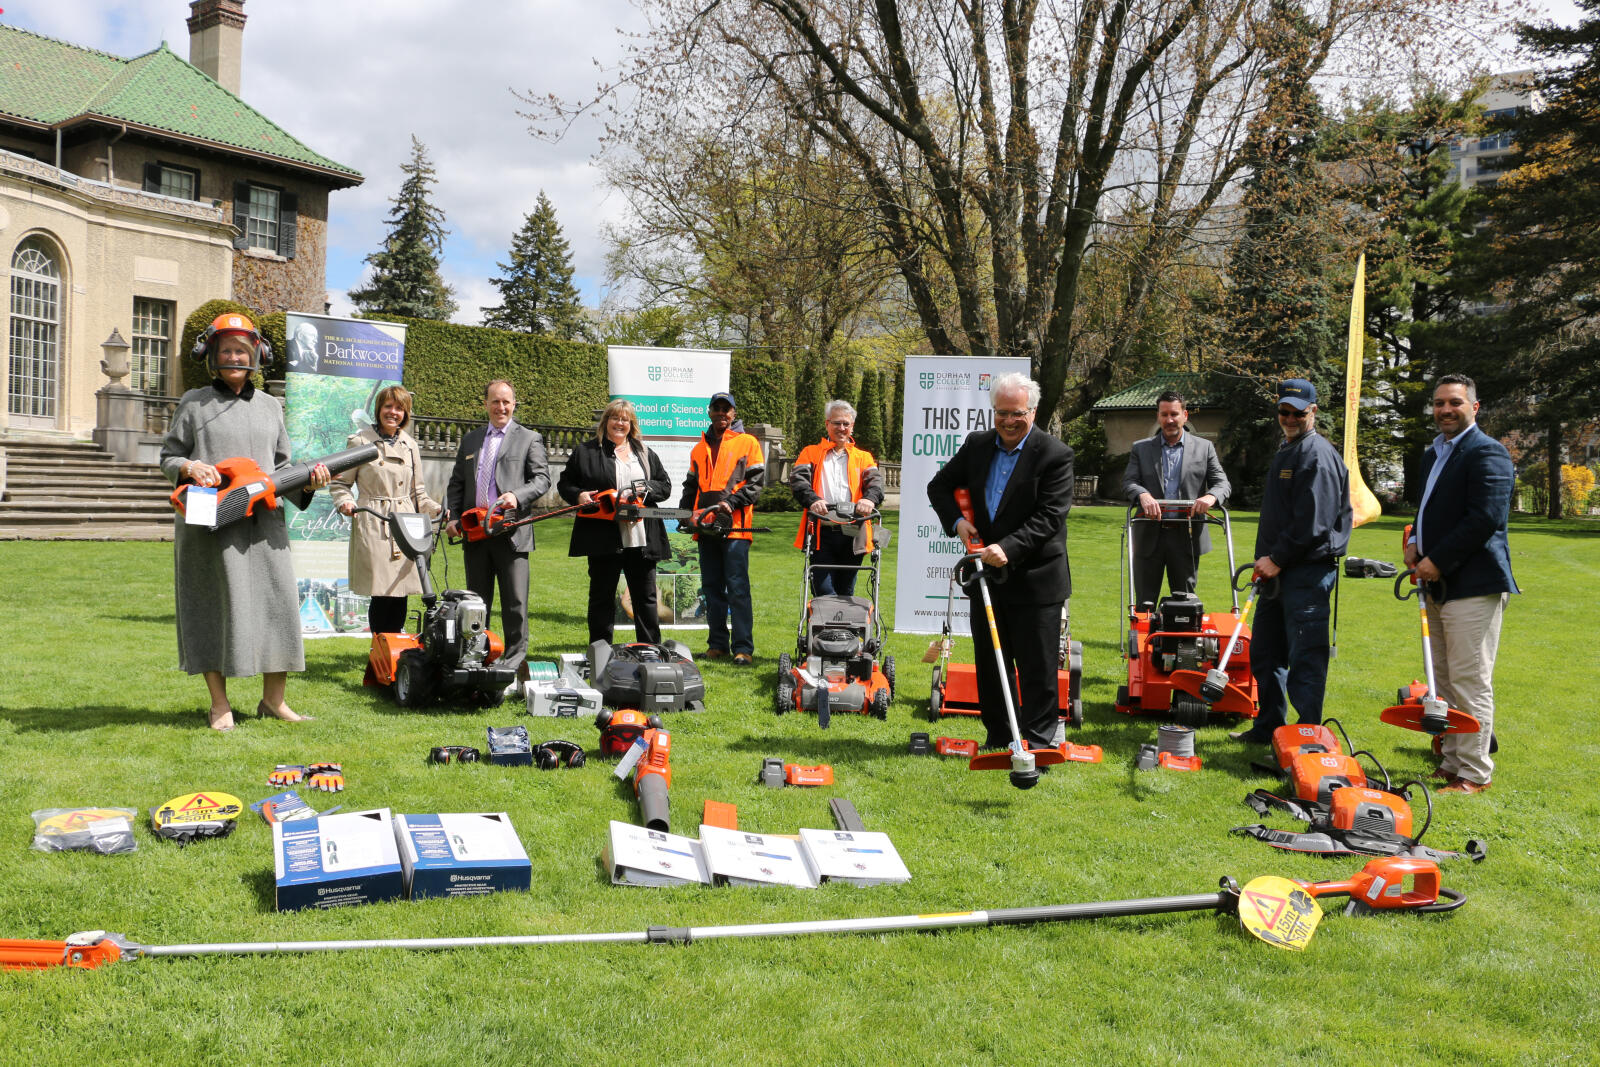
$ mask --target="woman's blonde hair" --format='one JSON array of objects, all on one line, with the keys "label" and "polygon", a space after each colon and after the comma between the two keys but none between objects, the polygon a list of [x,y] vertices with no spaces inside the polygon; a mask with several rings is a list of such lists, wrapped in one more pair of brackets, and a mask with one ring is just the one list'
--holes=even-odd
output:
[{"label": "woman's blonde hair", "polygon": [[596,438],[602,442],[607,439],[606,428],[610,420],[617,415],[625,415],[629,422],[628,438],[637,446],[642,446],[642,433],[634,406],[628,399],[619,398],[611,401],[601,413],[596,429]]},{"label": "woman's blonde hair", "polygon": [[404,430],[411,420],[412,408],[412,394],[401,385],[390,385],[379,391],[374,398],[372,405],[372,412],[374,428],[379,426],[378,414],[386,404],[393,403],[402,408],[404,414],[399,429]]}]

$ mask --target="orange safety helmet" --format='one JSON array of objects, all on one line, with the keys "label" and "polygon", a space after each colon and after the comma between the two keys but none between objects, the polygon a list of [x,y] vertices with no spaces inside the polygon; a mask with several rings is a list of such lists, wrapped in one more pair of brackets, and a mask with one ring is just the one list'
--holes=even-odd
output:
[{"label": "orange safety helmet", "polygon": [[230,312],[217,316],[197,339],[191,354],[198,359],[203,358],[210,373],[216,376],[219,372],[216,362],[216,354],[222,337],[232,334],[241,335],[249,341],[253,358],[248,369],[252,372],[260,371],[271,353],[271,348],[252,321],[244,315]]}]

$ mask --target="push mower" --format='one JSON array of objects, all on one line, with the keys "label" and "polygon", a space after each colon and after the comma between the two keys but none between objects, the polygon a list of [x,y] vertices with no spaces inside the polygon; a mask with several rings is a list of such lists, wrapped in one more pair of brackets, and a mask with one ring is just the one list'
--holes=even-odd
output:
[{"label": "push mower", "polygon": [[[1220,504],[1198,520],[1190,516],[1193,500],[1158,500],[1166,520],[1150,520],[1130,505],[1122,537],[1127,566],[1120,579],[1130,625],[1121,651],[1127,664],[1127,684],[1119,687],[1116,696],[1117,712],[1163,714],[1177,723],[1197,728],[1206,725],[1212,714],[1236,714],[1254,718],[1258,713],[1256,683],[1249,669],[1250,628],[1240,609],[1237,584],[1232,584],[1232,611],[1207,613],[1198,596],[1187,591],[1172,592],[1157,603],[1133,602],[1133,524],[1184,521],[1219,526],[1226,538],[1229,571],[1235,579],[1249,567],[1236,568],[1229,514]],[[1210,703],[1200,695],[1201,685],[1208,680],[1221,694]],[[1225,644],[1230,652],[1225,664],[1219,655]]]},{"label": "push mower", "polygon": [[[879,608],[881,554],[889,533],[881,527],[865,566],[813,563],[813,523],[851,527],[874,521],[876,514],[858,518],[851,504],[832,511],[824,518],[807,513],[800,609],[795,656],[780,654],[775,702],[778,715],[795,710],[815,712],[819,727],[826,729],[834,712],[867,714],[886,720],[895,682],[894,656],[883,656],[885,628]],[[812,571],[868,572],[871,597],[835,595],[810,596]]]},{"label": "push mower", "polygon": [[588,656],[589,681],[607,707],[637,709],[647,713],[682,710],[704,711],[705,684],[687,646],[677,640],[657,644],[641,642],[618,644],[596,641],[591,645]]},{"label": "push mower", "polygon": [[[1396,789],[1384,767],[1370,751],[1353,751],[1341,724],[1331,718],[1326,725],[1288,724],[1274,731],[1272,745],[1276,766],[1252,765],[1288,778],[1293,795],[1287,798],[1259,788],[1246,796],[1246,804],[1262,815],[1280,811],[1307,824],[1305,832],[1276,831],[1261,824],[1233,828],[1233,833],[1256,838],[1280,849],[1324,855],[1350,855],[1402,856],[1437,861],[1464,856],[1481,862],[1487,850],[1479,841],[1469,840],[1461,853],[1434,849],[1419,843],[1433,821],[1432,797],[1424,783],[1409,780]],[[1415,831],[1410,799],[1419,792],[1428,810],[1421,827]],[[1358,757],[1367,756],[1382,777],[1382,788],[1367,774]],[[1338,737],[1328,726],[1338,726]]]},{"label": "push mower", "polygon": [[423,607],[416,633],[373,633],[363,685],[393,687],[394,698],[401,707],[422,707],[437,699],[462,699],[485,708],[501,705],[506,687],[516,678],[516,669],[499,663],[504,648],[501,638],[488,629],[486,604],[477,594],[464,590],[446,590],[441,598],[433,589],[428,564],[446,519],[443,514],[435,521],[420,513],[396,512],[385,514],[363,505],[355,509],[386,521],[393,542],[416,569],[421,586]]}]

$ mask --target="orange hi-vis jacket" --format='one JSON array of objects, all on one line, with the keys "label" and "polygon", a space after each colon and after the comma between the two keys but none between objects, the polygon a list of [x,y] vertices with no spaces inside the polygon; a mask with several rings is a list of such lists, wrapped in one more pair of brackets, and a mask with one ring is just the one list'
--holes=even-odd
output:
[{"label": "orange hi-vis jacket", "polygon": [[733,510],[733,526],[746,528],[728,533],[728,540],[753,540],[753,506],[765,484],[765,463],[758,439],[754,435],[729,429],[723,433],[713,464],[711,449],[703,434],[693,447],[679,507],[683,509],[702,509],[726,501]]},{"label": "orange hi-vis jacket", "polygon": [[[789,485],[802,509],[808,511],[811,505],[823,497],[823,461],[836,446],[825,436],[822,442],[804,448],[797,457],[790,474]],[[881,474],[874,458],[869,452],[849,444],[847,448],[847,474],[852,502],[865,498],[871,500],[875,507],[881,505],[884,497]],[[803,515],[794,543],[795,547],[803,547],[806,527],[811,524],[816,527],[813,543],[814,548],[820,544],[820,524],[813,524]],[[866,552],[871,552],[874,544],[870,526],[866,526],[864,544],[857,544]]]}]

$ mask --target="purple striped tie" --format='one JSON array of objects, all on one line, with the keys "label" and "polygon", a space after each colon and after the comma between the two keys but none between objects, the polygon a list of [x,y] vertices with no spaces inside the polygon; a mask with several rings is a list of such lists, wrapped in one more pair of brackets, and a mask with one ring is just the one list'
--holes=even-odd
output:
[{"label": "purple striped tie", "polygon": [[485,509],[493,505],[498,496],[495,475],[495,468],[498,452],[505,432],[491,426],[486,431],[483,445],[480,451],[477,473],[477,505]]}]

